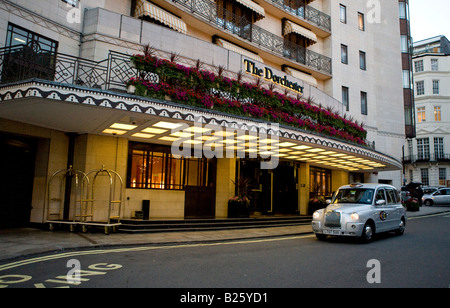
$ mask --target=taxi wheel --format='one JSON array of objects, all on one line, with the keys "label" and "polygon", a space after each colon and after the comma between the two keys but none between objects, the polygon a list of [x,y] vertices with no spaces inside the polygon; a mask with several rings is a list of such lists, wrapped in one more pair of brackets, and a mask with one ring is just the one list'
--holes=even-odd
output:
[{"label": "taxi wheel", "polygon": [[364,225],[363,232],[361,236],[361,242],[366,244],[371,242],[375,233],[375,231],[372,223],[368,222]]},{"label": "taxi wheel", "polygon": [[321,241],[325,241],[326,240],[328,236],[323,234],[316,234],[316,238]]},{"label": "taxi wheel", "polygon": [[395,234],[400,236],[404,234],[406,225],[404,218],[402,218],[400,222],[399,227],[396,231]]}]

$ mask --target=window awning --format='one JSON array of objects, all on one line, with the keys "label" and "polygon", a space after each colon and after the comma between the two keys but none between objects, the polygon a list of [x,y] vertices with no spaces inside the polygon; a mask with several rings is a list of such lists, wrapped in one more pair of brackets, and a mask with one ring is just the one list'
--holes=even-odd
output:
[{"label": "window awning", "polygon": [[251,0],[235,0],[239,3],[250,9],[255,13],[258,15],[259,15],[257,19],[261,19],[265,17],[265,12],[264,8],[259,5]]},{"label": "window awning", "polygon": [[215,41],[217,45],[224,48],[234,52],[238,53],[251,59],[255,60],[259,62],[264,63],[263,59],[261,57],[254,53],[243,48],[233,44],[225,40],[218,38]]},{"label": "window awning", "polygon": [[318,85],[316,78],[315,78],[312,76],[297,70],[293,69],[289,67],[287,67],[283,70],[287,73],[296,78],[306,82],[311,85],[315,87],[319,86]]},{"label": "window awning", "polygon": [[173,29],[184,34],[187,34],[187,28],[186,23],[179,18],[172,14],[157,6],[150,2],[143,0],[137,0],[135,13],[135,17],[140,18],[144,16],[148,16],[154,19],[159,21],[164,24]]},{"label": "window awning", "polygon": [[315,43],[317,43],[317,37],[315,33],[303,27],[288,20],[285,20],[284,25],[284,35],[287,35],[291,33],[295,33],[304,37],[314,42]]}]

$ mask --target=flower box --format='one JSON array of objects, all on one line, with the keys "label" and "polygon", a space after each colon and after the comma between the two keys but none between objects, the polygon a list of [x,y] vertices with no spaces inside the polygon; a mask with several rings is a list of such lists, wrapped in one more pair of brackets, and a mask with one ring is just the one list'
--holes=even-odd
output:
[{"label": "flower box", "polygon": [[233,197],[235,198],[231,198],[228,202],[228,218],[246,218],[250,217],[249,203],[247,199],[240,199],[237,197]]}]

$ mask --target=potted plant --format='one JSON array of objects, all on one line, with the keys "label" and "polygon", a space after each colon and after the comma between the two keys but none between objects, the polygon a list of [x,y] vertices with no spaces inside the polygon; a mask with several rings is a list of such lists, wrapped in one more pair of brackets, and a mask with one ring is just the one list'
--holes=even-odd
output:
[{"label": "potted plant", "polygon": [[327,207],[327,205],[326,201],[324,197],[319,197],[317,198],[313,198],[309,200],[308,207],[308,214],[311,215],[316,211]]},{"label": "potted plant", "polygon": [[228,200],[228,218],[247,218],[250,216],[250,212],[249,208],[250,204],[249,189],[250,183],[250,179],[246,178],[238,178],[240,179],[236,182],[233,181],[236,187],[237,195],[233,197]]}]

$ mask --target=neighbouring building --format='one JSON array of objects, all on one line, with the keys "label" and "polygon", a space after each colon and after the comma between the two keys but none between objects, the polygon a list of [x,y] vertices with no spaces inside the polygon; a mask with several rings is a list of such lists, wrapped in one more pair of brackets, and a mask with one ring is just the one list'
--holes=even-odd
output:
[{"label": "neighbouring building", "polygon": [[444,36],[438,36],[413,43],[413,52],[416,115],[417,123],[417,137],[413,139],[408,139],[404,157],[405,177],[408,182],[420,182],[427,186],[445,186],[450,187],[450,70],[450,41]]},{"label": "neighbouring building", "polygon": [[[341,185],[357,181],[390,183],[400,188],[402,183],[401,160],[405,137],[413,138],[415,133],[413,112],[408,1],[316,0],[66,0],[0,0],[0,193],[0,226],[19,226],[45,222],[52,214],[67,220],[81,214],[89,219],[102,220],[121,203],[121,217],[129,218],[150,203],[148,218],[227,218],[229,199],[242,194],[235,184],[246,178],[252,211],[264,214],[305,215],[312,211],[310,200],[329,196]],[[109,170],[111,181],[92,177],[95,172]],[[53,175],[63,170],[63,178],[52,183]],[[92,205],[95,200],[94,212],[78,212]],[[95,195],[85,196],[85,185],[89,193],[95,187]]]}]

